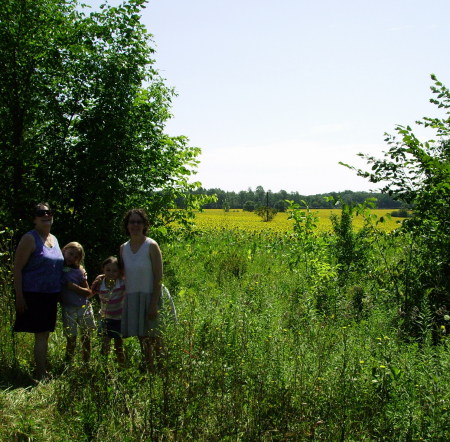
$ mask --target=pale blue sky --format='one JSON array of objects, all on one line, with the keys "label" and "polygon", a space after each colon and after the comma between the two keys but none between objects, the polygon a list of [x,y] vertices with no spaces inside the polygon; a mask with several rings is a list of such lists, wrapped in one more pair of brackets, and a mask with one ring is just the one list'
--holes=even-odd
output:
[{"label": "pale blue sky", "polygon": [[167,85],[175,87],[178,94],[173,103],[173,118],[166,127],[169,135],[187,135],[191,144],[202,148],[201,162],[196,178],[207,188],[217,187],[237,191],[261,185],[267,190],[277,191],[281,189],[308,194],[345,190],[367,190],[375,187],[337,163],[341,161],[357,165],[364,165],[355,154],[362,152],[378,155],[387,148],[384,142],[384,132],[393,132],[396,124],[410,124],[426,115],[436,115],[435,108],[427,102],[430,98],[431,72],[450,87],[450,60],[448,56],[450,43],[450,1],[380,0],[376,1],[330,0],[150,0],[141,18],[154,37],[156,65]]}]

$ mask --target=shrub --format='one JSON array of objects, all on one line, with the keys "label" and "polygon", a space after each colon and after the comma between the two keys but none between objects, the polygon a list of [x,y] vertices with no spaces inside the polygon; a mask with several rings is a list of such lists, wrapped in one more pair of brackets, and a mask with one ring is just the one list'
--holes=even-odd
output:
[{"label": "shrub", "polygon": [[406,218],[407,218],[413,215],[406,209],[399,209],[397,210],[393,211],[389,214],[393,217]]},{"label": "shrub", "polygon": [[256,204],[254,201],[246,201],[243,206],[243,210],[245,211],[252,212],[255,210]]},{"label": "shrub", "polygon": [[[429,307],[436,319],[440,317],[439,311],[448,310],[450,291],[450,227],[449,217],[450,209],[450,117],[450,91],[432,75],[434,83],[431,89],[436,98],[429,99],[431,103],[444,110],[446,115],[442,119],[426,117],[416,123],[433,131],[437,142],[433,139],[423,142],[418,139],[410,126],[396,126],[397,136],[387,135],[385,140],[389,146],[389,151],[384,153],[384,158],[380,159],[360,154],[371,166],[371,171],[356,170],[358,175],[367,178],[374,183],[385,182],[382,191],[412,207],[415,215],[404,221],[400,229],[410,234],[417,248],[414,257],[415,266],[404,267],[401,279],[405,281],[415,280],[415,284],[405,284],[403,306],[404,323],[408,331],[416,336],[424,335],[416,325],[415,317],[418,311],[424,313]],[[437,328],[439,322],[434,322],[431,326]]]},{"label": "shrub", "polygon": [[273,219],[277,213],[277,211],[275,208],[271,208],[266,206],[259,206],[255,211],[256,214],[262,218],[264,222],[268,222],[273,220]]}]

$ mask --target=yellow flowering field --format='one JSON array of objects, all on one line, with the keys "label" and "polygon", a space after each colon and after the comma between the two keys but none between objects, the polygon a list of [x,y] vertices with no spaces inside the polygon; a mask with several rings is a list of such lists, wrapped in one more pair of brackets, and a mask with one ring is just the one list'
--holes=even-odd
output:
[{"label": "yellow flowering field", "polygon": [[[199,230],[236,229],[243,229],[247,231],[268,231],[280,233],[291,231],[293,226],[293,221],[288,219],[289,213],[278,213],[272,221],[268,222],[264,222],[259,216],[252,212],[248,212],[240,210],[231,210],[227,213],[222,209],[207,209],[196,214],[195,224]],[[386,209],[375,209],[371,211],[379,218],[384,216],[385,222],[377,224],[379,228],[386,231],[390,231],[398,227],[403,218],[394,218],[387,216],[392,210]],[[313,209],[312,212],[319,218],[318,225],[318,229],[322,231],[331,230],[331,225],[330,215],[335,214],[339,215],[341,209]],[[358,228],[362,227],[363,223],[362,217],[354,217],[354,227]]]}]

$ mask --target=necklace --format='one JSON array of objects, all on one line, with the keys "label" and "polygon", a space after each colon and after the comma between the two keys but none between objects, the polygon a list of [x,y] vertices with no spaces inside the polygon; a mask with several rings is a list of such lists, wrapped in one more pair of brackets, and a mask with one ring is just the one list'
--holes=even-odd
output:
[{"label": "necklace", "polygon": [[109,291],[111,293],[115,286],[116,281],[114,280],[116,279],[105,278],[105,286]]}]

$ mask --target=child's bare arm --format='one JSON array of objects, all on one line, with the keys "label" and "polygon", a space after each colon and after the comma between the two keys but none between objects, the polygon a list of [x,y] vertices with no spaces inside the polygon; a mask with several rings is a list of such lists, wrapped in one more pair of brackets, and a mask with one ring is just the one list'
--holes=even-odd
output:
[{"label": "child's bare arm", "polygon": [[100,289],[101,283],[104,278],[104,274],[101,274],[96,277],[91,286],[91,288],[92,296],[98,293],[99,289]]},{"label": "child's bare arm", "polygon": [[67,284],[67,288],[72,291],[78,294],[87,298],[91,297],[92,293],[86,280],[82,280],[84,281],[79,285],[72,282],[68,282]]}]

